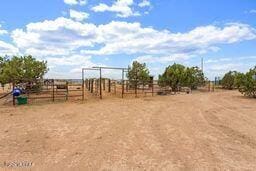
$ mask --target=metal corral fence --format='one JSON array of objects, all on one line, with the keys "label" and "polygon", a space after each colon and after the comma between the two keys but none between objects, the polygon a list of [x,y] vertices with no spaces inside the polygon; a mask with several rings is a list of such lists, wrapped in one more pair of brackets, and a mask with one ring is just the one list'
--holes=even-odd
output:
[{"label": "metal corral fence", "polygon": [[207,81],[206,80],[205,85],[198,87],[197,86],[197,90],[201,91],[202,92],[213,92],[217,89],[215,88],[219,88],[220,90],[221,86],[215,84],[214,81]]},{"label": "metal corral fence", "polygon": [[[22,95],[20,96],[27,98],[29,104],[30,103],[40,102],[49,101],[65,101],[70,99],[75,100],[82,100],[83,94],[83,90],[82,80],[62,80],[58,79],[58,80],[51,79],[47,79],[45,80],[41,80],[36,83],[30,84],[32,83],[25,83],[12,86],[14,87],[18,87],[23,90],[22,91]],[[18,96],[17,98],[13,96],[13,105],[16,105]]]},{"label": "metal corral fence", "polygon": [[[141,96],[145,96],[149,94],[153,96],[155,94],[162,95],[167,94],[172,92],[171,88],[167,86],[163,87],[158,86],[158,81],[154,81],[152,76],[149,82],[142,82],[137,79],[129,81],[124,79],[125,77],[125,73],[129,72],[129,68],[104,67],[94,67],[92,68],[83,68],[82,71],[82,79],[84,83],[85,81],[85,87],[84,91],[87,90],[92,94],[100,97],[101,100],[104,97],[112,95],[124,97],[125,96],[134,96],[136,97]],[[105,70],[118,70],[121,72],[122,76],[123,77],[119,80],[115,80],[107,79],[102,77],[102,71]],[[88,79],[88,74],[86,74],[90,71],[94,71],[98,74],[99,78],[92,78]]]},{"label": "metal corral fence", "polygon": [[[191,93],[191,89],[188,87],[180,87],[175,91],[169,86],[158,85],[158,80],[153,80],[152,76],[149,81],[145,82],[140,81],[136,79],[134,80],[124,80],[124,74],[129,71],[125,68],[101,67],[95,67],[93,68],[82,68],[82,79],[70,79],[66,80],[56,79],[47,79],[37,80],[36,83],[32,83],[29,81],[22,81],[27,83],[25,83],[11,86],[14,88],[17,87],[21,88],[23,92],[22,96],[26,98],[29,104],[30,103],[48,101],[53,101],[82,100],[93,98],[97,98],[110,97],[112,96],[124,98],[125,97],[141,97],[159,95],[175,94],[179,92]],[[120,70],[122,74],[122,79],[116,80],[105,78],[102,77],[101,73],[103,69],[109,69]],[[208,81],[203,87],[199,87],[198,90],[207,92],[216,90],[213,82]],[[85,72],[90,70],[95,71],[99,74],[98,78],[90,78],[85,79]],[[13,105],[15,105],[17,101],[17,97],[12,96]]]},{"label": "metal corral fence", "polygon": [[[190,93],[191,89],[187,87],[182,87],[177,91],[172,91],[172,88],[169,86],[159,86],[157,80],[152,80],[148,82],[138,83],[140,82],[125,80],[113,80],[105,78],[101,79],[86,79],[85,82],[85,90],[95,96],[103,98],[104,97],[114,96],[123,98],[126,97],[141,97],[159,95],[176,94],[177,92],[181,92]],[[99,90],[102,89],[102,91]]]}]

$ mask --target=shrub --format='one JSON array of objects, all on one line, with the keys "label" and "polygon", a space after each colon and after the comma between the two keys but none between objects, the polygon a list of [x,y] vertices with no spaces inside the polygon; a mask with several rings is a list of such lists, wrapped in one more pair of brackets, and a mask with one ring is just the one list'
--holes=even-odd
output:
[{"label": "shrub", "polygon": [[205,83],[204,75],[201,70],[197,67],[191,67],[191,68],[183,66],[184,65],[178,64],[173,64],[172,66],[168,66],[165,70],[165,72],[161,75],[159,75],[159,80],[158,84],[161,86],[169,86],[175,91],[177,91],[180,86],[192,87],[190,88],[195,89],[199,86],[202,85]]},{"label": "shrub", "polygon": [[19,56],[15,56],[10,59],[8,59],[0,57],[0,63],[1,67],[0,72],[0,82],[1,84],[10,83],[24,83],[28,82],[32,83],[37,81],[37,80],[42,78],[44,74],[48,71],[47,67],[47,63],[44,61],[38,61],[34,58],[31,56],[25,56],[17,57]]},{"label": "shrub", "polygon": [[128,68],[128,70],[127,77],[132,87],[135,87],[136,83],[137,85],[141,84],[145,84],[149,82],[150,80],[149,70],[147,68],[145,63],[142,64],[136,61],[134,61],[131,67]]},{"label": "shrub", "polygon": [[222,86],[224,89],[228,89],[231,90],[237,87],[236,79],[239,73],[235,71],[228,71],[230,72],[226,73],[221,81]]},{"label": "shrub", "polygon": [[249,70],[246,74],[241,74],[237,79],[237,84],[239,88],[239,91],[243,94],[247,96],[256,98],[256,77],[255,79],[256,73],[256,65],[254,68]]}]

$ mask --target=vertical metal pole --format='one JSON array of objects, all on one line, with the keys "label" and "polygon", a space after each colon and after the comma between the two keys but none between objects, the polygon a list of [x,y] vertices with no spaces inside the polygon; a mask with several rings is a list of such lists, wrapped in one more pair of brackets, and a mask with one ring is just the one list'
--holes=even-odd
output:
[{"label": "vertical metal pole", "polygon": [[53,79],[53,83],[52,88],[53,86],[52,95],[52,99],[54,103],[55,100],[55,88],[54,81]]},{"label": "vertical metal pole", "polygon": [[102,99],[102,69],[100,67],[100,78],[99,82],[100,86],[100,99]]},{"label": "vertical metal pole", "polygon": [[94,85],[94,79],[92,79],[91,82],[91,93],[93,93]]},{"label": "vertical metal pole", "polygon": [[103,88],[104,92],[106,88],[105,81],[106,83],[106,79],[103,79]]},{"label": "vertical metal pole", "polygon": [[98,79],[95,79],[94,82],[94,87],[95,89],[94,91],[97,95],[98,91]]},{"label": "vertical metal pole", "polygon": [[84,69],[82,69],[82,100],[84,100],[85,89],[84,91],[85,88],[84,85]]},{"label": "vertical metal pole", "polygon": [[126,85],[126,92],[128,92],[129,85],[129,81],[127,79],[125,83]]},{"label": "vertical metal pole", "polygon": [[69,90],[68,85],[68,81],[66,81],[66,100],[68,100]]},{"label": "vertical metal pole", "polygon": [[143,88],[142,91],[144,94],[145,89],[145,85],[144,80],[142,84]]},{"label": "vertical metal pole", "polygon": [[154,80],[152,80],[152,96],[154,96]]},{"label": "vertical metal pole", "polygon": [[138,72],[137,74],[137,68],[135,72],[136,72],[135,87],[135,96],[137,99],[137,76]]},{"label": "vertical metal pole", "polygon": [[109,78],[108,83],[108,91],[110,94],[111,90],[111,80]]},{"label": "vertical metal pole", "polygon": [[116,95],[116,82],[114,82],[114,92]]},{"label": "vertical metal pole", "polygon": [[124,96],[124,69],[122,69],[122,99]]},{"label": "vertical metal pole", "polygon": [[211,89],[211,85],[209,80],[208,82],[208,90],[210,93]]},{"label": "vertical metal pole", "polygon": [[[13,106],[17,105],[16,104],[15,100],[15,96],[12,94],[13,98]],[[13,86],[12,89],[13,91],[12,92],[13,94],[14,90],[15,84],[14,82],[12,85]]]},{"label": "vertical metal pole", "polygon": [[89,79],[89,85],[88,89],[90,92],[91,88],[91,79]]}]

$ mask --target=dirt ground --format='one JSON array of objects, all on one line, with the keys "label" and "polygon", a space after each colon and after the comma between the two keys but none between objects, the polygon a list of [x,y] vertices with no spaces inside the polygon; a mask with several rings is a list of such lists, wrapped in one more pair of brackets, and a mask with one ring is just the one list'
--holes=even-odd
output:
[{"label": "dirt ground", "polygon": [[208,169],[225,170],[256,170],[256,100],[243,97],[237,91],[224,91],[226,92],[184,94],[168,96],[161,96],[133,99],[135,98],[123,99],[116,98],[81,102],[72,102],[14,107],[0,106],[0,170],[21,167],[9,165],[12,162],[33,162],[27,169],[35,170],[177,170],[188,170],[195,169],[204,170]]}]

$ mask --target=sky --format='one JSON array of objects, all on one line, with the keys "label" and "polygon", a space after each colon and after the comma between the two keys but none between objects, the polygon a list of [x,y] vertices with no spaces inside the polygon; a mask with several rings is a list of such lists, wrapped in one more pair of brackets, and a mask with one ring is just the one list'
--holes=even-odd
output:
[{"label": "sky", "polygon": [[[166,67],[174,63],[178,63],[188,66],[201,66],[201,59],[204,58],[204,73],[210,79],[221,76],[230,70],[245,72],[256,65],[256,0],[250,0],[135,0],[21,0],[2,0],[0,4],[0,56],[31,55],[39,60],[44,60],[48,62],[49,71],[45,77],[50,78],[81,78],[81,68],[99,66],[126,67],[134,61],[145,62],[151,73],[156,79],[159,74],[163,73]],[[104,71],[104,77],[120,78],[121,74],[113,71]],[[98,73],[87,73],[88,78]]]}]

